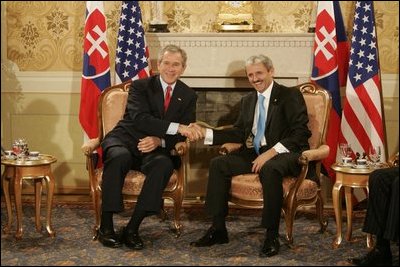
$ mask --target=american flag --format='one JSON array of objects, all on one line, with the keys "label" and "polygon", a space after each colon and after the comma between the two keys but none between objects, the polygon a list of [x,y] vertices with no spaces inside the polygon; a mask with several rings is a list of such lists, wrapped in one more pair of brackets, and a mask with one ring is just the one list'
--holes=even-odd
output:
[{"label": "american flag", "polygon": [[109,53],[106,36],[107,28],[103,5],[103,1],[87,1],[86,6],[86,17],[84,33],[84,40],[83,47],[84,51],[83,56],[83,70],[81,84],[81,93],[79,119],[83,129],[89,138],[96,138],[98,135],[97,113],[98,99],[102,91],[111,85],[110,80],[110,70]]},{"label": "american flag", "polygon": [[138,1],[122,1],[119,31],[117,41],[115,65],[116,77],[116,84],[129,80],[133,80],[147,77],[151,74],[149,62],[149,51],[145,39],[145,34],[142,22],[141,11]]},{"label": "american flag", "polygon": [[[373,3],[372,1],[357,1],[355,11],[351,44],[349,66],[349,70],[341,126],[342,140],[350,144],[354,153],[368,153],[370,146],[381,146],[381,161],[385,161],[385,142],[382,112],[381,93],[381,87],[376,30],[375,25]],[[355,193],[355,197],[360,201],[366,197],[363,191],[359,190]]]},{"label": "american flag", "polygon": [[374,16],[373,1],[357,1],[354,18],[353,33],[351,43],[348,80],[346,90],[346,96],[343,111],[343,116],[341,126],[343,137],[352,146],[353,152],[366,153],[372,145],[381,147],[382,154],[381,161],[385,161],[385,142],[382,112],[380,70],[379,71],[378,51]]},{"label": "american flag", "polygon": [[334,183],[335,177],[335,172],[329,167],[336,162],[337,152],[337,147],[339,136],[339,130],[342,113],[340,91],[340,87],[345,85],[348,67],[349,49],[349,44],[345,32],[340,6],[338,1],[318,1],[314,49],[314,59],[311,80],[329,91],[332,97],[333,103],[330,113],[327,137],[327,143],[330,148],[330,152],[328,156],[322,163],[326,173]]}]

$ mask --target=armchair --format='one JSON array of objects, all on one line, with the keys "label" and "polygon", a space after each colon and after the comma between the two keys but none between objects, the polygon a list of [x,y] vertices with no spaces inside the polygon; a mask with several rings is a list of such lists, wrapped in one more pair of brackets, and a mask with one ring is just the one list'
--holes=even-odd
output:
[{"label": "armchair", "polygon": [[[320,177],[321,165],[321,161],[329,155],[329,147],[325,144],[329,114],[331,108],[332,102],[330,94],[325,90],[311,83],[305,83],[298,86],[304,97],[306,103],[309,119],[308,126],[313,135],[309,138],[310,149],[303,152],[298,161],[302,168],[298,177],[286,177],[283,181],[283,198],[284,198],[282,210],[286,227],[286,239],[290,245],[293,244],[293,224],[296,212],[300,206],[305,206],[316,205],[316,211],[320,224],[320,232],[324,232],[327,226],[327,222],[323,215],[323,201],[321,193],[320,185],[313,181],[306,178],[310,161],[315,161],[317,176]],[[263,201],[262,186],[259,179],[258,174],[250,173],[232,177],[230,201],[237,205],[249,208],[263,208]],[[221,146],[220,153],[225,154],[240,148],[241,144],[233,143],[226,143]]]},{"label": "armchair", "polygon": [[[112,86],[103,91],[99,99],[98,112],[99,132],[98,137],[90,140],[80,148],[86,157],[86,161],[90,184],[90,188],[95,214],[94,239],[97,238],[96,233],[100,226],[101,204],[101,189],[102,175],[103,167],[97,168],[95,160],[95,156],[94,152],[99,148],[103,138],[109,131],[113,129],[118,122],[123,117],[127,101],[130,81],[124,83]],[[184,178],[187,158],[186,153],[188,145],[184,142],[179,142],[171,153],[175,153],[181,157],[182,164],[180,168],[174,171],[163,194],[163,201],[167,198],[173,200],[174,228],[177,238],[181,233],[180,212],[182,206],[184,190]],[[122,192],[124,196],[124,202],[135,201],[140,193],[145,178],[144,174],[138,171],[130,170],[126,176]],[[162,214],[162,218],[166,219],[166,213],[163,208]]]}]

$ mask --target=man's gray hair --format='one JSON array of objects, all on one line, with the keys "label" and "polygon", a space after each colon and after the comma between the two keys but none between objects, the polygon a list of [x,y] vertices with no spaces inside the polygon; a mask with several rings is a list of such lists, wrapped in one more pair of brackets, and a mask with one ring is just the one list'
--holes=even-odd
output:
[{"label": "man's gray hair", "polygon": [[255,64],[260,63],[261,63],[269,70],[273,69],[273,65],[272,60],[268,57],[264,55],[261,54],[259,55],[252,56],[247,59],[245,64],[246,66]]},{"label": "man's gray hair", "polygon": [[173,53],[180,53],[182,57],[182,64],[184,68],[186,65],[187,60],[187,56],[186,51],[175,45],[170,44],[166,46],[161,50],[159,52],[158,57],[158,61],[160,64],[162,60],[164,55],[166,51]]}]

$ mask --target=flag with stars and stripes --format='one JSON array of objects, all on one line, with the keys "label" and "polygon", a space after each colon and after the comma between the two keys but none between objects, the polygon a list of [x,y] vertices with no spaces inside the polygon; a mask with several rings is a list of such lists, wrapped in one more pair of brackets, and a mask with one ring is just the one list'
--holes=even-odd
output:
[{"label": "flag with stars and stripes", "polygon": [[115,83],[118,84],[125,81],[138,79],[147,77],[151,75],[151,70],[149,63],[149,51],[145,39],[145,34],[142,22],[141,10],[138,1],[122,1],[119,31],[117,39],[117,43],[115,65],[116,76]]},{"label": "flag with stars and stripes", "polygon": [[312,74],[311,80],[328,91],[329,91],[332,97],[332,107],[330,111],[328,128],[326,140],[327,144],[330,148],[330,152],[327,158],[322,161],[324,171],[331,179],[335,183],[335,172],[330,168],[332,164],[336,162],[339,136],[339,130],[341,121],[342,111],[341,104],[340,87],[345,85],[347,75],[349,54],[349,44],[345,32],[340,6],[338,1],[318,1],[318,8],[316,22],[314,49],[314,56]]},{"label": "flag with stars and stripes", "polygon": [[100,95],[103,90],[111,85],[110,78],[110,68],[109,53],[106,35],[107,28],[103,5],[103,1],[86,1],[86,16],[84,32],[84,40],[83,47],[84,51],[83,56],[83,70],[81,82],[81,92],[79,118],[80,123],[88,138],[96,138],[98,135],[98,123],[97,119],[98,105],[98,100]]},{"label": "flag with stars and stripes", "polygon": [[[346,96],[343,109],[343,115],[341,127],[344,140],[351,144],[354,152],[367,153],[370,147],[379,145],[383,149],[385,149],[385,143],[383,123],[381,96],[381,86],[376,31],[374,18],[373,1],[357,1],[356,5],[350,53],[348,80],[346,90]],[[381,160],[385,162],[385,153],[383,150]]]},{"label": "flag with stars and stripes", "polygon": [[381,146],[381,162],[385,160],[385,140],[383,119],[382,94],[379,65],[377,39],[374,15],[373,1],[357,1],[355,10],[350,52],[349,69],[341,126],[342,140],[350,144],[354,153],[367,154],[371,146]]}]

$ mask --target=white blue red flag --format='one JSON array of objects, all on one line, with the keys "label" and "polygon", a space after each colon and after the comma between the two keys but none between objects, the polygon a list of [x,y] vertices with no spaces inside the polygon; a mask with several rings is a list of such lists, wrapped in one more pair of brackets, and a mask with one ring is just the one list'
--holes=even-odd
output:
[{"label": "white blue red flag", "polygon": [[81,84],[81,94],[79,118],[82,127],[89,138],[96,138],[98,135],[97,109],[99,96],[103,90],[111,85],[110,80],[110,72],[109,51],[106,38],[106,19],[104,14],[103,1],[86,1],[86,16],[84,34],[84,41],[83,46],[84,50],[83,59],[83,70]]},{"label": "white blue red flag", "polygon": [[336,158],[339,136],[339,132],[342,113],[340,91],[340,87],[345,85],[348,63],[349,45],[347,41],[339,3],[338,1],[318,1],[318,8],[316,22],[314,49],[314,56],[312,74],[311,80],[315,83],[321,86],[330,92],[332,97],[332,107],[330,114],[327,136],[327,143],[330,148],[330,155],[322,162],[325,170],[329,177],[334,181],[335,179],[335,174],[330,168],[332,164],[336,162]]},{"label": "white blue red flag", "polygon": [[138,1],[122,1],[119,31],[117,39],[117,43],[115,65],[116,76],[115,83],[118,84],[125,81],[138,79],[147,77],[151,75],[151,69],[149,63],[149,52],[146,44],[144,28],[143,27],[141,11]]},{"label": "white blue red flag", "polygon": [[351,145],[354,153],[367,154],[371,146],[380,146],[381,150],[381,162],[386,160],[384,129],[382,113],[382,94],[379,65],[377,39],[373,5],[373,1],[357,1],[354,16],[353,32],[351,42],[348,79],[347,77],[346,96],[344,101],[343,116],[341,126],[343,140]]}]

